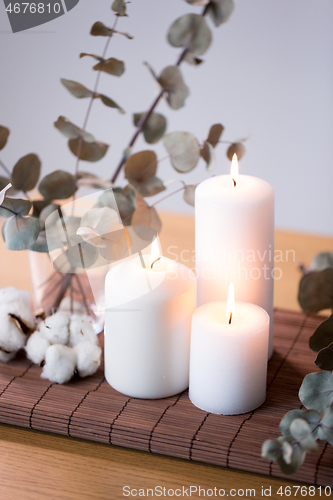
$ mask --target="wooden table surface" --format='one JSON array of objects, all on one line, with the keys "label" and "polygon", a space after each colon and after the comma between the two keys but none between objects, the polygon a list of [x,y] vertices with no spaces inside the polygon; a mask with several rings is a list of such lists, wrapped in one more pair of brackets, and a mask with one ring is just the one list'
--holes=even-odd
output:
[{"label": "wooden table surface", "polygon": [[[243,489],[246,498],[246,489],[255,489],[256,495],[251,498],[263,498],[262,489],[271,487],[271,498],[280,499],[285,497],[277,494],[279,487],[298,483],[213,466],[126,449],[4,425],[0,425],[0,500],[40,500],[44,499],[93,500],[109,500],[125,498],[122,487],[126,486],[136,490],[129,498],[134,498],[135,492],[139,498],[141,488],[147,496],[147,489],[159,486],[171,489],[195,487],[224,489],[227,495],[240,499],[243,493],[235,494],[231,489]],[[275,248],[280,251],[277,256],[279,260],[275,266],[282,270],[276,273],[282,277],[276,280],[274,302],[276,307],[298,310],[297,293],[300,272],[297,267],[301,263],[308,265],[315,254],[321,251],[333,250],[333,238],[327,238],[277,230]],[[161,238],[164,256],[176,258],[188,265],[193,266],[192,258],[194,254],[194,218],[171,214],[164,214]],[[28,263],[27,252],[8,252],[0,241],[0,287],[13,286],[23,289],[31,289]],[[199,498],[199,493],[192,493],[192,498]],[[309,498],[302,496],[299,492],[296,498]],[[311,498],[323,498],[318,495]]]}]

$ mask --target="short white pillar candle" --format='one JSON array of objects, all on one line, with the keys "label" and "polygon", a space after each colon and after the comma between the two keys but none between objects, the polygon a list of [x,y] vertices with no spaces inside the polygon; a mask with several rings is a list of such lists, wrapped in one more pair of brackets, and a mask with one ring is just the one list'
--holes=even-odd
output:
[{"label": "short white pillar candle", "polygon": [[256,305],[237,301],[230,325],[227,316],[227,302],[212,302],[199,307],[193,315],[191,337],[189,397],[194,405],[205,411],[217,414],[229,415],[246,413],[262,405],[266,397],[267,361],[269,329],[269,316],[266,311]]},{"label": "short white pillar candle", "polygon": [[106,305],[105,330],[105,377],[109,384],[118,391],[133,397],[148,399],[165,398],[179,393],[188,388],[189,380],[189,361],[191,318],[196,306],[196,280],[193,272],[184,265],[164,257],[157,258],[152,268],[151,257],[144,255],[145,268],[138,256],[120,263],[108,272],[106,279],[105,301]]}]

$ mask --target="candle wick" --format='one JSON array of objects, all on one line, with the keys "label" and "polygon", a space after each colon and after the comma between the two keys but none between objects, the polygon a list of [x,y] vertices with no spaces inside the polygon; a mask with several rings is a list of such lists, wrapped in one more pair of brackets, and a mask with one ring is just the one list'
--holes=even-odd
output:
[{"label": "candle wick", "polygon": [[230,325],[232,321],[232,317],[233,313],[231,312],[230,311],[229,324]]},{"label": "candle wick", "polygon": [[232,179],[234,184],[234,187],[236,187],[236,181],[233,177]]},{"label": "candle wick", "polygon": [[151,263],[151,269],[153,269],[153,265],[158,261],[161,260],[161,257],[159,257]]}]

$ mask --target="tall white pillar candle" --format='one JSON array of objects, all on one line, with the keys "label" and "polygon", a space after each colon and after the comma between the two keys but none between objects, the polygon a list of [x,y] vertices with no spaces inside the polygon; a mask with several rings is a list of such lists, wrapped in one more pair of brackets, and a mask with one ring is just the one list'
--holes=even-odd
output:
[{"label": "tall white pillar candle", "polygon": [[236,187],[231,175],[214,176],[198,185],[195,192],[195,234],[196,264],[198,283],[198,306],[212,301],[226,300],[229,281],[234,283],[237,300],[257,304],[268,312],[271,318],[269,349],[269,358],[273,352],[273,289],[274,267],[274,191],[268,183],[260,179],[245,175],[239,175],[236,179]]},{"label": "tall white pillar candle", "polygon": [[266,400],[267,358],[269,327],[269,316],[263,309],[253,304],[236,302],[231,324],[227,321],[227,302],[213,302],[201,306],[195,311],[192,320],[190,363],[190,374],[189,397],[194,405],[208,412],[227,415],[247,413],[258,407]]},{"label": "tall white pillar candle", "polygon": [[151,256],[144,256],[145,269],[142,265],[142,260],[138,257],[127,260],[114,267],[107,275],[105,294],[106,307],[105,328],[105,376],[110,385],[118,391],[133,397],[148,399],[165,398],[179,393],[188,387],[189,379],[189,357],[191,318],[196,305],[196,281],[193,272],[184,265],[163,257],[156,262],[151,269]]}]

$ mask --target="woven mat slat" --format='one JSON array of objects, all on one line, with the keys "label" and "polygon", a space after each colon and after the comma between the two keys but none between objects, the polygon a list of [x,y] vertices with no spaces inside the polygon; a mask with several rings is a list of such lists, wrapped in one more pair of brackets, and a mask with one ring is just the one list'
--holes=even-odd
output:
[{"label": "woven mat slat", "polygon": [[[189,400],[187,391],[174,397],[158,400],[140,400],[123,395],[112,389],[104,379],[102,365],[94,376],[81,380],[74,380],[64,385],[53,384],[41,378],[41,368],[30,363],[22,356],[9,363],[0,365],[0,422],[45,431],[196,461],[284,478],[290,477],[282,474],[277,465],[259,457],[263,440],[276,438],[279,434],[279,423],[283,415],[291,409],[302,408],[297,394],[305,374],[317,370],[314,364],[315,354],[308,348],[308,339],[323,318],[290,311],[276,310],[274,315],[275,351],[268,368],[267,400],[262,407],[246,415],[224,416],[209,414],[193,406]],[[302,468],[291,478],[313,484],[333,486],[333,448],[321,442],[319,453],[308,454]]]}]

